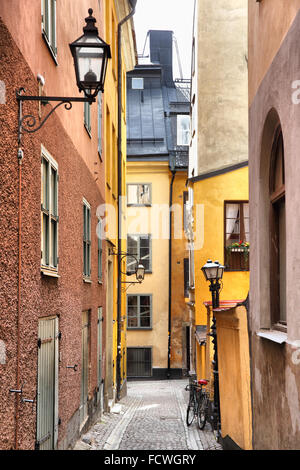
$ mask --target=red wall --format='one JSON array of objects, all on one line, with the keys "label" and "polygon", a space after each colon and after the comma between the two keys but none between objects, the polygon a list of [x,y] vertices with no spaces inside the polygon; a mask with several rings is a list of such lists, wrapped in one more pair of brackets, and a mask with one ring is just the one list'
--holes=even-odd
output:
[{"label": "red wall", "polygon": [[[51,116],[43,128],[35,134],[23,136],[22,189],[22,225],[21,238],[22,253],[21,298],[19,323],[20,341],[20,383],[23,387],[23,397],[35,398],[37,386],[38,318],[59,315],[59,329],[62,334],[60,343],[59,384],[59,415],[61,422],[59,429],[59,446],[67,446],[70,439],[75,438],[79,430],[71,427],[71,419],[78,409],[80,401],[81,361],[81,315],[83,310],[91,309],[91,364],[88,396],[92,399],[97,382],[96,358],[97,346],[97,308],[102,305],[105,318],[105,294],[106,286],[105,273],[103,285],[98,283],[97,265],[96,208],[103,202],[104,188],[104,165],[97,155],[96,118],[96,104],[93,104],[94,120],[92,124],[94,131],[93,140],[89,137],[83,126],[83,105],[69,111],[61,110],[64,122],[55,114]],[[14,91],[24,85],[27,94],[38,95],[38,88],[36,78],[6,26],[0,17],[0,79],[6,84],[6,104],[0,106],[0,279],[0,339],[6,344],[6,361],[0,367],[0,449],[14,449],[16,424],[15,415],[16,394],[9,393],[9,389],[16,388],[17,361],[18,269],[18,222],[19,206],[18,197],[19,171],[17,153],[18,148],[17,135],[18,107]],[[59,171],[59,279],[42,276],[40,269],[41,248],[41,143],[57,162]],[[82,277],[82,235],[83,231],[82,204],[83,196],[90,203],[92,216],[92,284],[84,283]],[[35,444],[36,418],[35,408],[30,404],[20,404],[18,430],[19,449],[33,449]],[[37,110],[37,104],[27,102],[23,111]],[[88,158],[79,152],[84,146],[87,141]],[[76,372],[65,367],[76,363],[80,366]],[[5,18],[14,13],[11,7]],[[54,94],[61,93],[61,87],[57,85],[57,90]],[[105,264],[105,249],[104,245],[103,273]],[[77,133],[71,128],[74,122]],[[17,2],[8,2],[10,6]]]}]

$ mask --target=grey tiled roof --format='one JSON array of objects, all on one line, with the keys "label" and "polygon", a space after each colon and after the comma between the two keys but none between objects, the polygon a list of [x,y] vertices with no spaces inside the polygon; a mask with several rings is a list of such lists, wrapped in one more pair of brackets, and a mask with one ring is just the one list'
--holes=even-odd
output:
[{"label": "grey tiled roof", "polygon": [[[188,96],[175,86],[174,81],[170,82],[170,58],[166,57],[166,49],[165,44],[172,44],[169,37],[170,32],[150,31],[150,40],[158,49],[162,43],[162,50],[152,52],[152,56],[163,57],[163,65],[158,63],[145,65],[139,65],[132,71],[127,74],[127,159],[143,158],[150,159],[167,159],[171,154],[175,155],[176,166],[183,168],[188,164],[188,148],[177,148],[177,133],[176,114],[189,114],[190,104]],[[132,81],[134,77],[143,79],[143,89],[132,89]],[[166,36],[168,41],[162,41]]]}]

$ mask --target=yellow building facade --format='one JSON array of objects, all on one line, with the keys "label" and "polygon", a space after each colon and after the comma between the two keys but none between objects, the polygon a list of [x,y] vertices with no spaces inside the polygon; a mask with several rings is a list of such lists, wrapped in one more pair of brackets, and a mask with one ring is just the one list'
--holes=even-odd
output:
[{"label": "yellow building facade", "polygon": [[[150,269],[146,271],[145,278],[141,284],[132,284],[126,292],[127,296],[134,295],[150,296],[151,306],[151,317],[149,326],[137,329],[128,324],[127,333],[127,347],[132,348],[143,348],[151,349],[152,374],[161,369],[166,370],[168,363],[168,282],[169,278],[168,263],[169,242],[168,238],[169,230],[169,221],[168,217],[170,178],[168,162],[127,162],[127,184],[151,184],[151,205],[142,207],[127,207],[127,235],[150,235]],[[126,281],[130,282],[131,278],[129,276]]]},{"label": "yellow building facade", "polygon": [[[247,53],[247,2],[240,0],[232,0],[221,6],[217,4],[212,9],[210,0],[197,0],[195,4],[193,46],[191,102],[191,136],[188,183],[189,198],[188,205],[189,221],[187,235],[190,242],[190,316],[194,322],[194,333],[191,364],[191,370],[200,379],[209,380],[207,387],[211,400],[222,411],[213,424],[224,442],[234,442],[233,446],[250,449],[251,445],[251,413],[240,414],[240,405],[251,412],[249,353],[247,322],[241,321],[234,340],[230,333],[232,325],[224,312],[222,323],[219,319],[222,313],[216,310],[212,311],[212,295],[209,282],[205,278],[201,269],[208,260],[216,261],[225,266],[220,292],[220,310],[232,308],[246,300],[249,290],[250,223],[248,181],[248,129],[247,92],[248,88]],[[228,380],[242,389],[242,382],[247,384],[246,389],[235,402],[230,401]],[[240,373],[241,351],[248,352],[244,378]],[[245,420],[242,427],[235,426],[230,414]],[[226,359],[229,353],[232,358],[231,369],[229,374]],[[217,367],[218,361],[221,367],[216,374],[212,367]],[[216,332],[216,338],[210,335]],[[229,21],[231,26],[228,34]]]},{"label": "yellow building facade", "polygon": [[[127,354],[128,377],[160,379],[180,377],[187,371],[188,343],[187,339],[188,311],[185,300],[185,269],[187,265],[188,255],[184,233],[184,208],[187,191],[185,184],[187,179],[189,118],[190,105],[189,100],[189,80],[185,90],[179,87],[173,77],[172,67],[173,31],[150,30],[148,34],[150,57],[150,64],[138,64],[127,76],[127,95],[128,99],[127,128],[127,252],[136,256],[136,261],[145,266],[145,277],[142,283],[129,285],[127,291]],[[132,269],[134,257],[128,267]],[[133,272],[126,282],[134,278]]]},{"label": "yellow building facade", "polygon": [[[126,0],[120,1],[108,0],[103,3],[105,22],[105,41],[110,44],[112,57],[108,64],[105,88],[102,105],[105,165],[106,203],[105,219],[106,223],[106,257],[107,261],[106,312],[106,351],[105,365],[106,371],[105,394],[105,403],[106,409],[110,409],[114,403],[122,394],[126,394],[126,347],[125,326],[126,306],[125,295],[121,288],[118,279],[124,280],[124,276],[118,266],[119,257],[118,253],[124,251],[126,243],[117,231],[121,229],[123,217],[120,210],[126,189],[126,72],[130,70],[135,66],[137,56],[133,20],[135,2]],[[120,44],[121,51],[118,50]]]}]

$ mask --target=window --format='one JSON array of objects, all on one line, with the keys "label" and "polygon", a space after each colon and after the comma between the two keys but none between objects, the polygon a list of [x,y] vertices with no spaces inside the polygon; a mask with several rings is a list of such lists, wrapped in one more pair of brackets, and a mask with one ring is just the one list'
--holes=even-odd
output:
[{"label": "window", "polygon": [[188,199],[189,199],[188,195],[188,191],[184,191],[183,194],[183,220],[184,230],[187,231],[188,229]]},{"label": "window", "polygon": [[181,146],[183,145],[187,145],[187,147],[190,143],[190,116],[188,115],[177,115],[177,145]]},{"label": "window", "polygon": [[195,74],[195,38],[193,38],[192,45],[192,57],[191,70],[192,78]]},{"label": "window", "polygon": [[56,34],[56,0],[42,0],[42,33],[45,40],[52,54],[56,57],[57,53]]},{"label": "window", "polygon": [[42,229],[41,238],[41,261],[42,267],[57,270],[58,264],[58,183],[58,166],[55,161],[44,148],[42,148],[41,167],[41,225]]},{"label": "window", "polygon": [[144,88],[144,78],[138,78],[134,77],[136,78],[132,78],[132,89],[143,90]]},{"label": "window", "polygon": [[98,117],[98,153],[101,157],[102,153],[102,108],[101,93],[98,93],[97,111]]},{"label": "window", "polygon": [[148,377],[152,376],[152,349],[143,347],[137,348],[127,347],[127,377]]},{"label": "window", "polygon": [[141,183],[140,184],[136,183],[137,184],[127,184],[127,204],[130,205],[136,205],[140,206],[147,205],[151,205],[151,201],[152,197],[151,192],[151,184],[147,184]]},{"label": "window", "polygon": [[225,214],[225,253],[224,257],[226,266],[228,270],[239,271],[249,270],[249,252],[250,248],[249,243],[249,205],[248,201],[231,201],[229,202],[225,202],[225,206],[224,210]]},{"label": "window", "polygon": [[102,222],[99,218],[97,231],[98,243],[98,280],[101,281],[102,279],[103,272],[102,269]]},{"label": "window", "polygon": [[137,328],[141,329],[146,328],[151,328],[152,310],[152,295],[146,295],[134,294],[130,295],[127,295],[127,328]]},{"label": "window", "polygon": [[[151,240],[150,235],[128,235],[127,240],[127,253],[132,254],[139,261],[143,264],[145,268],[145,272],[151,272],[152,267],[151,266]],[[136,267],[136,262],[134,258],[127,257],[127,272],[134,272]]]},{"label": "window", "polygon": [[111,140],[111,116],[108,107],[106,107],[106,121],[105,142],[105,160],[106,178],[106,182],[109,188],[111,189],[111,173],[112,165],[111,161],[112,157]]},{"label": "window", "polygon": [[189,258],[185,258],[184,261],[184,297],[187,298],[189,297],[189,272],[190,268],[189,263]]},{"label": "window", "polygon": [[87,201],[84,200],[83,203],[83,276],[89,278],[91,274],[91,213],[90,206]]},{"label": "window", "polygon": [[270,223],[270,245],[271,249],[270,258],[271,261],[270,270],[271,312],[273,325],[282,326],[286,326],[286,228],[285,205],[285,183],[284,160],[284,147],[281,126],[278,126],[276,131],[272,149],[270,175],[270,208],[271,212]]},{"label": "window", "polygon": [[89,103],[88,102],[84,102],[84,125],[89,134],[91,134],[91,107]]}]

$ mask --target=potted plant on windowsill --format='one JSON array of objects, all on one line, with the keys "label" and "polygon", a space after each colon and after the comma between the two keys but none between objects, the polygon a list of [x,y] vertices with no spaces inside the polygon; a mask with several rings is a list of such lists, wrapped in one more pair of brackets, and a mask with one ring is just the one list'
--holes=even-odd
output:
[{"label": "potted plant on windowsill", "polygon": [[226,248],[228,256],[229,254],[233,252],[240,252],[244,254],[244,258],[246,263],[248,260],[250,248],[250,244],[249,242],[245,242],[241,240],[238,242],[234,242],[229,245]]}]

